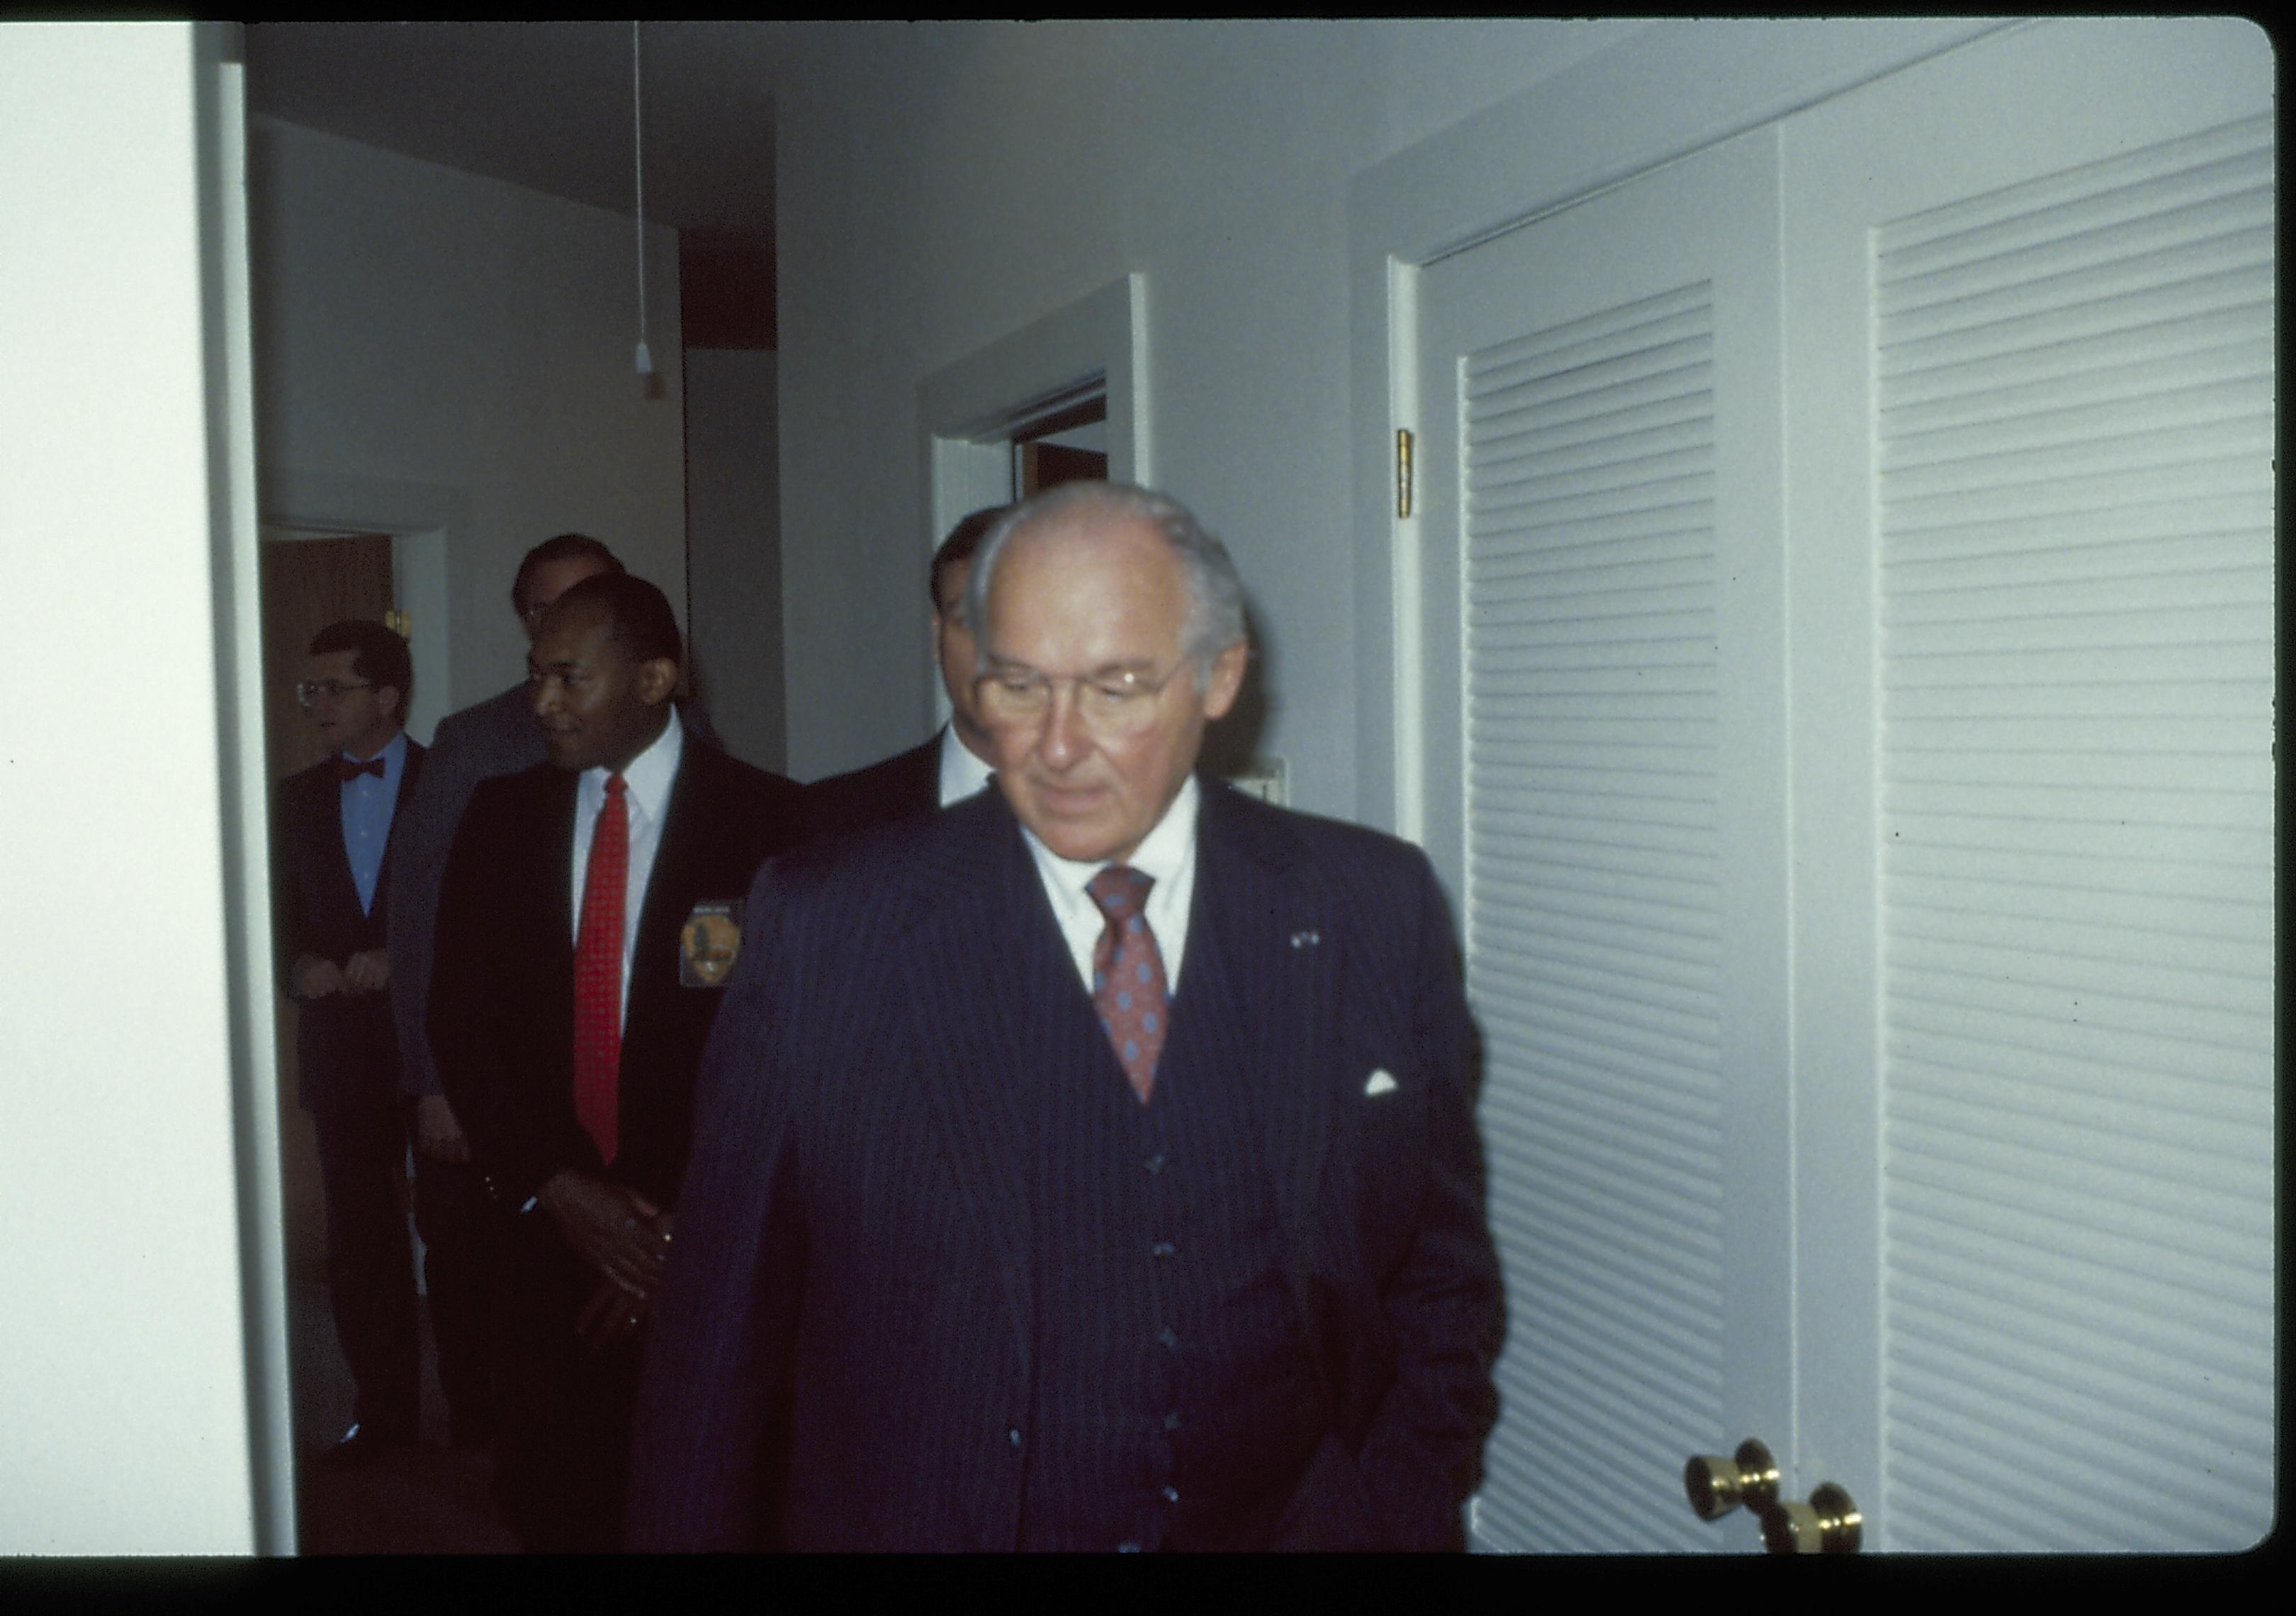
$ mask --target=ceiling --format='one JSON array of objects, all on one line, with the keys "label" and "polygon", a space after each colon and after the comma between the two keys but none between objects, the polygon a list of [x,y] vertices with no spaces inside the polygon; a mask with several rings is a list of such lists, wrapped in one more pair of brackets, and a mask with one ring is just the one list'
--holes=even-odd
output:
[{"label": "ceiling", "polygon": [[[398,152],[627,214],[634,211],[632,27],[629,22],[259,22],[245,26],[249,110]],[[776,27],[751,22],[647,22],[642,34],[645,216],[683,230],[738,235],[760,245],[771,241],[774,222],[772,78],[777,61]]]}]

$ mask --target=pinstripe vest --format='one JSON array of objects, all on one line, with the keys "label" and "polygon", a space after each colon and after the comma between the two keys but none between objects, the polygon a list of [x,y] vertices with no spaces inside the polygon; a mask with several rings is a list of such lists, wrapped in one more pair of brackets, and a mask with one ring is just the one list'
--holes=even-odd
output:
[{"label": "pinstripe vest", "polygon": [[[1038,1290],[1029,1468],[1022,1502],[1021,1546],[1027,1549],[1245,1548],[1263,1545],[1320,1434],[1311,1358],[1285,1271],[1271,1174],[1238,1083],[1190,1056],[1198,1045],[1180,1000],[1150,1105],[1138,1103],[1095,1024],[1089,1070],[1040,1074],[1029,1113],[1036,1119],[1033,1226]],[[1052,1013],[1093,1014],[1081,992]]]}]

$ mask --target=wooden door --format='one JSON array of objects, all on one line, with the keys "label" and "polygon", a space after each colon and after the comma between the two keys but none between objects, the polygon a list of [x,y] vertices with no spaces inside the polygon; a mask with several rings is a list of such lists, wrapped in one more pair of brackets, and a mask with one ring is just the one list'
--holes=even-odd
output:
[{"label": "wooden door", "polygon": [[312,636],[329,623],[348,619],[382,620],[393,608],[391,541],[388,536],[288,537],[267,534],[258,551],[264,632],[267,775],[275,781],[316,762],[325,752],[293,693]]},{"label": "wooden door", "polygon": [[1020,463],[1019,490],[1017,497],[1026,497],[1062,482],[1083,480],[1105,480],[1108,474],[1108,455],[1103,452],[1041,441],[1026,441],[1016,444]]}]

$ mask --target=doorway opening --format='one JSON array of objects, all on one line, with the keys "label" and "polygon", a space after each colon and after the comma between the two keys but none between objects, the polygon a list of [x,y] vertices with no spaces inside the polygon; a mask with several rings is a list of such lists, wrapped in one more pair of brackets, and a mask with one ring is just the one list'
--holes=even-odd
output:
[{"label": "doorway opening", "polygon": [[[378,621],[413,643],[415,676],[410,707],[443,707],[445,669],[424,652],[444,643],[443,611],[426,608],[442,594],[444,531],[400,533],[373,521],[274,517],[262,522],[258,553],[264,692],[264,773],[270,786],[326,759],[331,751],[296,698],[309,644],[321,628],[342,620]],[[291,1443],[297,1501],[295,1548],[300,1553],[367,1552],[391,1542],[392,1523],[373,1522],[369,1482],[348,1471],[306,1462],[348,1427],[355,1408],[354,1381],[332,1322],[325,1189],[317,1125],[299,1102],[298,1003],[282,988],[273,988],[273,1023]],[[425,1489],[451,1487],[464,1503],[454,1520],[488,1521],[480,1484],[472,1481],[459,1456],[441,1448],[422,1469]],[[412,1159],[403,1159],[397,1189],[417,1294],[422,1292],[423,1247],[410,1214]],[[425,1407],[442,1407],[430,1330],[419,1326]],[[499,1534],[474,1529],[464,1548],[500,1548]]]},{"label": "doorway opening", "polygon": [[[922,548],[928,556],[955,523],[974,510],[1006,503],[1060,481],[1087,478],[1145,483],[1150,477],[1144,387],[1145,372],[1144,276],[1133,273],[936,373],[919,385],[919,414],[924,472]],[[931,660],[929,637],[919,632],[921,685],[927,693],[925,718],[935,727],[947,719],[947,699]]]},{"label": "doorway opening", "polygon": [[1108,479],[1106,394],[1104,381],[1079,400],[1061,406],[1014,429],[1012,436],[1013,497],[1022,499],[1062,482]]},{"label": "doorway opening", "polygon": [[[265,701],[265,775],[272,786],[324,759],[328,751],[297,701],[295,689],[308,644],[322,627],[348,619],[390,622],[397,616],[392,575],[392,541],[389,534],[331,532],[265,524],[258,546]],[[297,1104],[296,1005],[286,993],[275,996],[285,1243],[290,1284],[324,1283],[326,1271],[324,1204],[316,1133],[310,1117]]]}]

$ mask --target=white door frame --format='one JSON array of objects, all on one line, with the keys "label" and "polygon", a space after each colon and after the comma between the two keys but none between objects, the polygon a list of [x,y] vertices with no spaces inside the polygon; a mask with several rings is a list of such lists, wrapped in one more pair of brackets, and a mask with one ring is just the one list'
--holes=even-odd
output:
[{"label": "white door frame", "polygon": [[[1133,272],[925,377],[919,384],[918,412],[928,556],[956,521],[973,510],[1013,498],[1012,439],[1015,430],[1061,401],[1097,390],[1105,395],[1109,479],[1146,485],[1151,480],[1144,274]],[[926,639],[920,644],[926,660],[927,722],[936,727],[947,719],[947,699]]]}]

